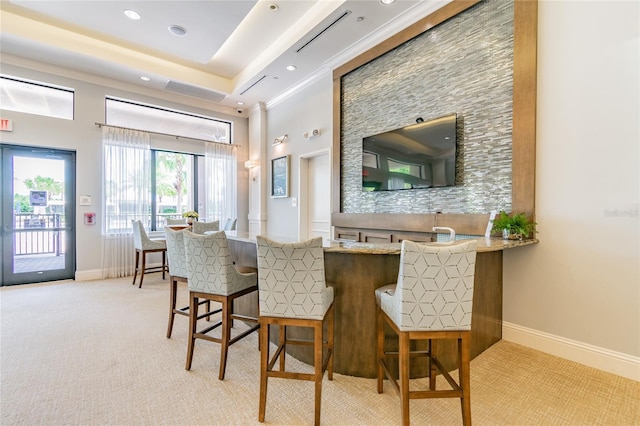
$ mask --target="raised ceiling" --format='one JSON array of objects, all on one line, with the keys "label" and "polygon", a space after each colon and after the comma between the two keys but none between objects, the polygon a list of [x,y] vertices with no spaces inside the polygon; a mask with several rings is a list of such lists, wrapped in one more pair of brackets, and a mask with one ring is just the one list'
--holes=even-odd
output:
[{"label": "raised ceiling", "polygon": [[[259,102],[273,102],[283,95],[310,80],[320,72],[332,69],[449,2],[426,0],[399,0],[388,6],[377,0],[290,0],[268,1],[259,0],[139,1],[65,1],[1,0],[1,43],[2,61],[19,65],[43,63],[64,69],[111,79],[126,83],[198,98],[222,107],[236,108],[239,100],[249,106]],[[140,13],[141,19],[133,21],[123,15],[126,8]],[[188,32],[183,36],[176,36],[167,29],[173,25],[180,26]],[[286,65],[296,65],[295,71],[286,71]],[[140,80],[141,76],[150,77],[149,81]]]}]

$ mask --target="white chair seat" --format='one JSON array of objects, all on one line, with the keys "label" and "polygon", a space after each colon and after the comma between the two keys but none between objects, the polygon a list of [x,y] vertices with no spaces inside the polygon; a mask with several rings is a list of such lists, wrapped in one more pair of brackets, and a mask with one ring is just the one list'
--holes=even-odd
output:
[{"label": "white chair seat", "polygon": [[[166,240],[153,240],[149,238],[140,220],[132,220],[133,232],[133,237],[135,253],[135,267],[132,285],[134,285],[136,280],[137,274],[140,273],[140,277],[139,288],[141,288],[145,273],[154,272],[162,272],[163,280],[165,277],[165,273],[168,269],[166,263]],[[147,254],[159,251],[162,255],[162,261],[161,266],[147,267],[146,262]],[[139,265],[141,257],[141,265]]]}]

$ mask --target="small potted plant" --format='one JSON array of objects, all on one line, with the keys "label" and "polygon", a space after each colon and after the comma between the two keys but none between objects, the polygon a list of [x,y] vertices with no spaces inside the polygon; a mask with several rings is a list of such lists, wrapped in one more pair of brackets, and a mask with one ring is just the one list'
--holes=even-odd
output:
[{"label": "small potted plant", "polygon": [[515,213],[511,215],[507,214],[505,211],[501,211],[496,217],[493,222],[492,232],[501,232],[503,239],[516,239],[520,240],[536,232],[536,223],[532,221],[523,213]]},{"label": "small potted plant", "polygon": [[185,219],[186,217],[187,223],[191,225],[193,222],[193,221],[198,219],[199,215],[196,211],[187,211],[182,214],[182,215]]}]

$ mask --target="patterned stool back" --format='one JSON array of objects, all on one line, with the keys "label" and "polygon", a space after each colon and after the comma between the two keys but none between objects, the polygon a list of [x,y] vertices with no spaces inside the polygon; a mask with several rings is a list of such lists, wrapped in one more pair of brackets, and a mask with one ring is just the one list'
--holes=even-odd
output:
[{"label": "patterned stool back", "polygon": [[140,220],[133,220],[132,219],[134,248],[140,250],[149,250],[160,249],[166,247],[166,243],[163,241],[154,241],[149,238]]},{"label": "patterned stool back", "polygon": [[241,274],[235,269],[229,249],[228,242],[224,230],[208,235],[198,235],[189,231],[185,231],[184,238],[187,263],[187,271],[188,287],[190,291],[194,291],[222,295],[230,295],[244,289],[256,285],[255,273],[247,274]]},{"label": "patterned stool back", "polygon": [[380,307],[394,321],[401,331],[428,330],[434,331],[443,330],[470,330],[472,310],[477,242],[473,240],[460,241],[450,244],[420,244],[405,240],[402,244],[399,274],[395,292],[381,294]]},{"label": "patterned stool back", "polygon": [[194,233],[199,234],[203,234],[208,231],[219,231],[219,221],[205,222],[195,221],[192,223],[193,231]]},{"label": "patterned stool back", "polygon": [[303,242],[289,243],[283,243],[271,240],[261,236],[257,236],[258,256],[258,279],[260,312],[260,316],[313,319],[322,319],[333,301],[333,288],[325,285],[324,253],[321,236]]},{"label": "patterned stool back", "polygon": [[165,229],[168,261],[170,274],[174,276],[187,278],[187,271],[185,247],[184,242],[184,234],[187,230],[174,230],[167,226]]}]

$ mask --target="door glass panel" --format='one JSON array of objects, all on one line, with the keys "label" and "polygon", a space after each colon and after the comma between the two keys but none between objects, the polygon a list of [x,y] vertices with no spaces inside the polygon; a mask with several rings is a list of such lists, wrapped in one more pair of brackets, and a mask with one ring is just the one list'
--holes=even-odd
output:
[{"label": "door glass panel", "polygon": [[2,262],[1,267],[2,285],[22,284],[74,278],[75,270],[75,233],[74,229],[75,211],[75,153],[71,152],[4,145],[0,145],[0,152],[2,167],[1,179],[2,193],[2,227],[1,232]]},{"label": "door glass panel", "polygon": [[21,157],[15,156],[14,161],[14,273],[19,273],[61,269],[65,268],[65,227],[64,160]]}]

